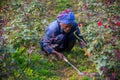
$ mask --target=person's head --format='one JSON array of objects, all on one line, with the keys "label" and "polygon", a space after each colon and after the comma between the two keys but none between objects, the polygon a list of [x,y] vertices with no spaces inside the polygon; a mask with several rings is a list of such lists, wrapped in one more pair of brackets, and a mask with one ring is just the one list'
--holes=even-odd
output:
[{"label": "person's head", "polygon": [[73,13],[70,9],[66,9],[68,10],[65,10],[58,14],[57,19],[58,23],[59,21],[60,23],[61,28],[65,31],[63,32],[69,32],[71,30],[72,26],[72,25],[74,22],[75,18]]},{"label": "person's head", "polygon": [[64,24],[60,22],[60,25],[64,32],[68,33],[71,29],[72,28],[72,24]]}]

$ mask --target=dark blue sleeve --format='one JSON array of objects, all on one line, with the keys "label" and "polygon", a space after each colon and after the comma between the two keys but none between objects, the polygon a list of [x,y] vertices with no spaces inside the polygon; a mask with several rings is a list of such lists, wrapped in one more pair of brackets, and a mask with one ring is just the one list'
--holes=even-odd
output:
[{"label": "dark blue sleeve", "polygon": [[49,30],[45,35],[43,39],[43,50],[47,52],[48,54],[52,52],[53,50],[52,46],[51,48],[52,38],[50,34],[54,34],[49,32]]},{"label": "dark blue sleeve", "polygon": [[55,30],[48,27],[46,30],[44,35],[40,42],[41,44],[42,49],[48,54],[49,54],[54,50],[51,46],[51,44],[54,39],[55,34]]}]

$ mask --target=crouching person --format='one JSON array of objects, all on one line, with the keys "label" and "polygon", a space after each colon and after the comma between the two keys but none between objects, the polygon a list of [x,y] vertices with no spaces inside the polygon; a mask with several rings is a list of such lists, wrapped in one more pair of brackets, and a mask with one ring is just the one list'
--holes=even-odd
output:
[{"label": "crouching person", "polygon": [[[70,9],[66,9],[68,10],[65,10],[58,14],[57,18],[56,20],[52,22],[46,27],[45,32],[43,36],[39,42],[42,50],[44,51],[46,55],[56,55],[59,59],[63,59],[64,57],[63,53],[61,52],[66,51],[71,51],[71,50],[75,44],[77,38],[76,37],[74,33],[75,31],[76,35],[80,35],[80,31],[78,27],[76,21],[75,23],[75,18],[73,13]],[[84,40],[82,37],[81,40],[82,38],[84,42]]]}]

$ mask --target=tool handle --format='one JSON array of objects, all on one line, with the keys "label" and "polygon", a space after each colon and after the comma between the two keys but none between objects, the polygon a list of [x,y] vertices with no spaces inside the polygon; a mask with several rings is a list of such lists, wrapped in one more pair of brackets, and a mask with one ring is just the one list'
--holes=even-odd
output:
[{"label": "tool handle", "polygon": [[74,65],[72,65],[65,57],[63,58],[65,62],[66,62],[71,66],[77,71],[79,75],[83,75],[82,71],[81,73]]},{"label": "tool handle", "polygon": [[68,61],[64,56],[63,60],[66,62],[68,62]]}]

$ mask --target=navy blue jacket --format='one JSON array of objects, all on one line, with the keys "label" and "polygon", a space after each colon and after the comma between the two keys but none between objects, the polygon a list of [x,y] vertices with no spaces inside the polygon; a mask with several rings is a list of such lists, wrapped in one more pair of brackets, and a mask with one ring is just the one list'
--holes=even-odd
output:
[{"label": "navy blue jacket", "polygon": [[[73,32],[77,30],[77,34],[80,34],[80,31],[76,22],[75,21],[72,25],[71,31],[69,33],[65,33],[61,28],[58,21],[56,20],[52,22],[46,27],[45,32],[45,34],[43,36],[40,41],[40,45],[42,49],[43,50],[47,53],[49,54],[54,50],[52,46],[52,44],[55,44],[62,45],[62,43],[64,44],[63,38],[64,38],[68,35],[73,34]],[[70,40],[75,40],[76,39],[74,35],[73,35],[68,39],[66,40],[72,41]],[[61,44],[59,44],[60,42]]]}]

